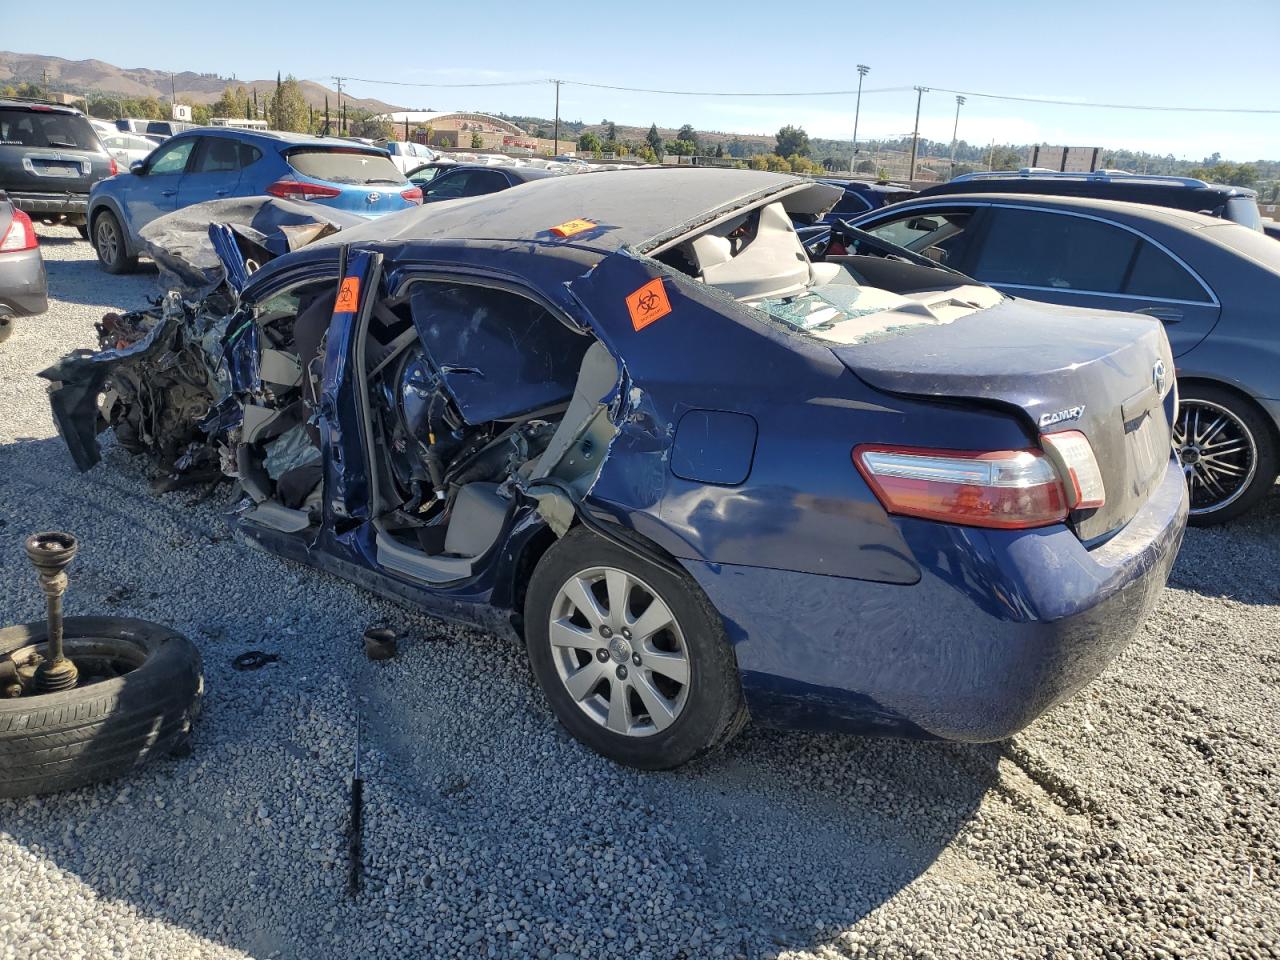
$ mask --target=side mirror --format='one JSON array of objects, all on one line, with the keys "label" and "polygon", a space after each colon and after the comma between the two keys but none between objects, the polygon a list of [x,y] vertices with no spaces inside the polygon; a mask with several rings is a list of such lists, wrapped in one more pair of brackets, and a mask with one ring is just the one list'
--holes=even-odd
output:
[{"label": "side mirror", "polygon": [[908,230],[927,233],[935,231],[941,227],[941,222],[937,219],[926,217],[917,217],[908,221],[906,225]]},{"label": "side mirror", "polygon": [[145,174],[145,162],[141,160],[136,160],[129,164],[129,170],[131,174],[138,175],[140,176]]}]

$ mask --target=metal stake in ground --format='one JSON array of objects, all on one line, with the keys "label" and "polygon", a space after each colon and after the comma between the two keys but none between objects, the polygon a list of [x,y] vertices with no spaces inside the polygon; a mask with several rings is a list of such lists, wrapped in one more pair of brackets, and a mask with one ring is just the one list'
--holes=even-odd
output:
[{"label": "metal stake in ground", "polygon": [[360,769],[361,721],[357,715],[356,743],[351,790],[351,803],[349,831],[349,861],[348,892],[353,899],[359,893],[361,882],[362,851],[361,847],[363,784]]},{"label": "metal stake in ground", "polygon": [[77,553],[78,545],[75,537],[65,532],[39,532],[28,537],[25,543],[27,554],[38,572],[39,582],[47,600],[47,641],[49,656],[36,668],[35,679],[36,691],[44,693],[73,689],[78,681],[78,671],[74,663],[65,657],[63,651],[63,627],[62,598],[69,583],[65,571]]}]

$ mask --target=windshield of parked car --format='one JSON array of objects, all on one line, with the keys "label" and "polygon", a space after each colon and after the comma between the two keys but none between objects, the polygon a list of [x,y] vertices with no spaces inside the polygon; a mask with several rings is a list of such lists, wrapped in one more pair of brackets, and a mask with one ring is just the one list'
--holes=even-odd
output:
[{"label": "windshield of parked car", "polygon": [[0,112],[0,145],[15,145],[40,148],[99,149],[98,139],[88,121],[83,116],[55,111],[37,111],[22,109],[2,108]]},{"label": "windshield of parked car", "polygon": [[408,181],[387,155],[344,149],[306,148],[292,151],[287,156],[287,161],[292,168],[305,176],[337,183],[362,185],[369,184],[388,184],[399,185]]}]

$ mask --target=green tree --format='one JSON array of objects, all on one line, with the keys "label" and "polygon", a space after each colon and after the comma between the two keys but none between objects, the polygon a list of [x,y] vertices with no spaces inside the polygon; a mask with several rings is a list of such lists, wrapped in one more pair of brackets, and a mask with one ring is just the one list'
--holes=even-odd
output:
[{"label": "green tree", "polygon": [[861,160],[856,166],[855,171],[861,173],[874,173],[876,169],[874,162],[870,160]]},{"label": "green tree", "polygon": [[690,124],[685,124],[677,131],[676,139],[692,142],[696,145],[698,142],[698,135],[695,129]]},{"label": "green tree", "polygon": [[604,121],[605,131],[605,143],[613,144],[617,143],[618,139],[617,126],[613,121]]},{"label": "green tree", "polygon": [[1247,187],[1253,186],[1258,181],[1258,171],[1252,164],[1237,164],[1229,162],[1216,162],[1211,165],[1198,166],[1187,172],[1188,176],[1210,182]]},{"label": "green tree", "polygon": [[656,124],[652,124],[646,136],[646,141],[650,149],[657,157],[661,157],[663,152],[663,140],[656,127]]},{"label": "green tree", "polygon": [[651,163],[655,163],[659,160],[656,152],[647,143],[638,150],[637,154],[643,162]]},{"label": "green tree", "polygon": [[579,137],[577,143],[578,150],[582,152],[598,153],[602,151],[603,146],[600,140],[594,133],[588,131],[582,133]]},{"label": "green tree", "polygon": [[302,92],[300,84],[294,76],[290,75],[283,82],[279,82],[273,95],[270,111],[275,128],[282,131],[305,132],[309,129],[309,109]]},{"label": "green tree", "polygon": [[470,145],[472,149],[483,149],[484,145],[484,140],[482,136],[479,132],[472,132],[470,140]]},{"label": "green tree", "polygon": [[668,141],[665,145],[665,153],[677,156],[691,156],[695,154],[697,150],[697,145],[692,141],[684,139],[678,139],[673,141]]},{"label": "green tree", "polygon": [[748,161],[749,168],[753,170],[769,170],[769,157],[763,154],[757,154],[750,157]]},{"label": "green tree", "polygon": [[718,143],[715,149],[714,156],[717,158],[722,158],[725,156],[725,152],[723,143]]},{"label": "green tree", "polygon": [[803,128],[788,125],[781,128],[776,135],[776,143],[774,153],[780,157],[788,157],[795,154],[806,158],[811,152],[811,147],[808,135]]}]

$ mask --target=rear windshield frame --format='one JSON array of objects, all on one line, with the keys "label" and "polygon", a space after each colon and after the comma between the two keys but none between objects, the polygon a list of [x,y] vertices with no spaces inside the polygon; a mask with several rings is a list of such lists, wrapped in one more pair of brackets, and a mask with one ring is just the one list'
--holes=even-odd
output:
[{"label": "rear windshield frame", "polygon": [[[83,115],[60,110],[34,110],[22,107],[0,106],[0,131],[7,126],[12,133],[12,127],[30,118],[29,126],[33,136],[29,142],[0,134],[0,146],[15,146],[37,149],[73,149],[100,153],[103,149],[94,128]],[[70,129],[74,130],[76,143],[70,146],[65,145],[71,141],[49,143],[47,126],[54,120],[67,124]]]},{"label": "rear windshield frame", "polygon": [[[340,148],[307,145],[289,150],[285,154],[286,161],[293,170],[309,178],[344,185],[364,186],[372,183],[401,186],[410,186],[404,175],[385,153],[351,148]],[[367,164],[368,170],[362,170]]]}]

